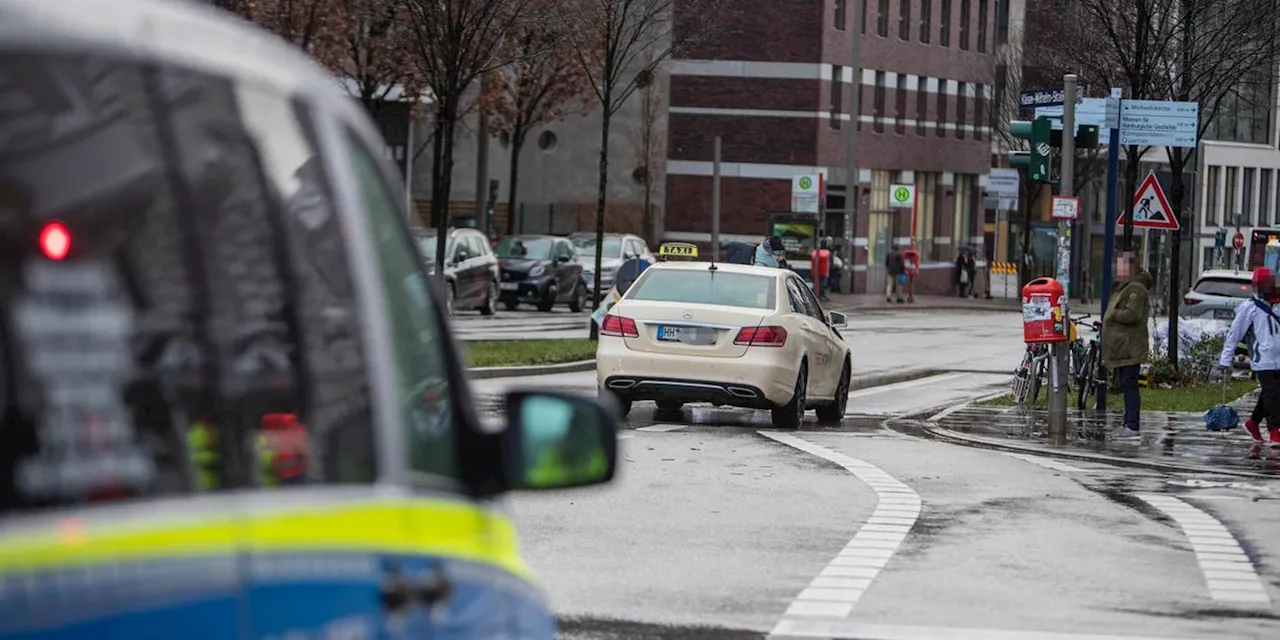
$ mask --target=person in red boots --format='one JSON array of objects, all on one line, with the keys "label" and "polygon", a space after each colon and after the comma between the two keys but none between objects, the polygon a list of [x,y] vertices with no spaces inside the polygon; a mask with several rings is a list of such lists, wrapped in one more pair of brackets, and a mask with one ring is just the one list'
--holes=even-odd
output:
[{"label": "person in red boots", "polygon": [[[1245,429],[1256,443],[1262,443],[1261,426],[1265,418],[1265,413],[1264,404],[1260,395],[1249,418],[1245,422]],[[1280,287],[1274,287],[1270,295],[1268,301],[1274,310],[1276,304],[1280,304]]]},{"label": "person in red boots", "polygon": [[[1271,304],[1277,293],[1275,274],[1270,268],[1262,267],[1253,272],[1252,282],[1256,294],[1236,307],[1236,314],[1225,340],[1218,364],[1224,369],[1223,375],[1229,375],[1236,345],[1242,340],[1247,332],[1252,331],[1254,338],[1251,348],[1251,366],[1259,382],[1261,412],[1267,423],[1270,445],[1274,448],[1280,447],[1280,316]],[[1252,417],[1244,425],[1255,441],[1262,442],[1260,422]]]}]

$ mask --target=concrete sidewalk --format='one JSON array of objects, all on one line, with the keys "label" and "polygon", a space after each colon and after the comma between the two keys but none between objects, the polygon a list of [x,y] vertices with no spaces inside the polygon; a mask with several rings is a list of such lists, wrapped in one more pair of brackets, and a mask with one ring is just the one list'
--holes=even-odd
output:
[{"label": "concrete sidewalk", "polygon": [[960,405],[929,418],[923,426],[936,436],[962,444],[1007,449],[1015,448],[1024,452],[1145,467],[1171,471],[1214,473],[1230,475],[1280,477],[1280,450],[1253,443],[1242,426],[1256,401],[1256,391],[1231,403],[1241,415],[1241,426],[1227,432],[1208,432],[1201,413],[1144,412],[1141,421],[1141,438],[1107,441],[1103,436],[1122,425],[1122,413],[1116,409],[1102,416],[1093,411],[1068,410],[1068,443],[1055,447],[1048,440],[1047,412],[1043,409]]}]

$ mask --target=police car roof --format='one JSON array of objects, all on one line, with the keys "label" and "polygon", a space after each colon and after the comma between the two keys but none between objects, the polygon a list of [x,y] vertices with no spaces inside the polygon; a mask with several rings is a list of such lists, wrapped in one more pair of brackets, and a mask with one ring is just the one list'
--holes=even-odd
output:
[{"label": "police car roof", "polygon": [[226,12],[194,2],[166,0],[6,0],[0,4],[0,50],[89,52],[100,55],[159,60],[171,64],[228,76],[250,79],[290,92],[322,92],[326,89],[342,96],[338,82],[302,52],[263,29]]}]

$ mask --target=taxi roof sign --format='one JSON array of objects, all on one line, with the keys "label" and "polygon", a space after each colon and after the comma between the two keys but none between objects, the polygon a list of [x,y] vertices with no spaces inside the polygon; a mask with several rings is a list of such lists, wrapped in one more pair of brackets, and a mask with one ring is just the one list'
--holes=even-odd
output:
[{"label": "taxi roof sign", "polygon": [[696,245],[691,243],[685,243],[676,242],[672,243],[665,243],[659,246],[659,256],[665,258],[669,257],[694,258],[698,258],[698,249]]}]

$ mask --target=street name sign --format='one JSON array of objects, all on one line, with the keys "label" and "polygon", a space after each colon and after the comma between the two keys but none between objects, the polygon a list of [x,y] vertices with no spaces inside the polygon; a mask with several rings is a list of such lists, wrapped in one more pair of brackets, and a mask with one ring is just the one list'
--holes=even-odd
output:
[{"label": "street name sign", "polygon": [[1154,174],[1148,174],[1137,191],[1131,212],[1123,212],[1117,221],[1117,225],[1123,225],[1131,214],[1133,218],[1133,226],[1153,229],[1178,230],[1180,226],[1166,198],[1162,187]]},{"label": "street name sign", "polygon": [[1197,147],[1197,134],[1199,122],[1199,105],[1195,102],[1154,101],[1149,100],[1122,100],[1120,112],[1120,144],[1128,146],[1158,146],[1192,148]]}]

